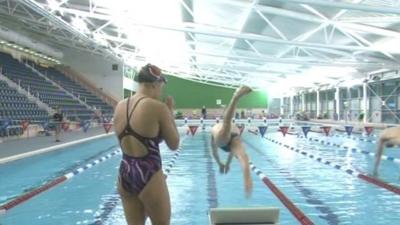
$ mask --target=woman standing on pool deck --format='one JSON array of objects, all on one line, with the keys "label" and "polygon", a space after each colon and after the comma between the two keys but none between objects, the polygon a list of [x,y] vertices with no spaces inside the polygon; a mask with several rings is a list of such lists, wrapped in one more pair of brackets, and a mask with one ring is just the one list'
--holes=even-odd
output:
[{"label": "woman standing on pool deck", "polygon": [[165,104],[158,100],[161,96],[162,90],[166,80],[159,68],[150,64],[143,67],[135,78],[139,83],[139,88],[136,94],[123,101],[119,102],[115,110],[114,120],[115,130],[119,140],[123,154],[123,158],[120,165],[118,183],[118,189],[121,197],[125,215],[128,225],[145,225],[146,216],[149,216],[153,225],[170,225],[171,210],[169,194],[164,175],[161,168],[161,159],[159,149],[159,142],[164,138],[168,147],[173,150],[177,149],[179,145],[179,135],[173,117],[173,112],[174,102],[172,98],[168,97]]},{"label": "woman standing on pool deck", "polygon": [[[249,165],[249,160],[242,143],[240,137],[240,129],[231,122],[233,118],[236,107],[241,97],[253,91],[248,86],[242,86],[235,92],[225,112],[223,119],[223,123],[218,123],[213,126],[211,130],[211,139],[212,153],[214,157],[220,168],[220,173],[227,173],[229,170],[231,161],[234,155],[239,161],[243,171],[245,187],[246,195],[250,196],[252,189],[252,182]],[[224,165],[220,160],[218,152],[218,147],[225,151],[229,153],[229,155],[226,163]]]}]

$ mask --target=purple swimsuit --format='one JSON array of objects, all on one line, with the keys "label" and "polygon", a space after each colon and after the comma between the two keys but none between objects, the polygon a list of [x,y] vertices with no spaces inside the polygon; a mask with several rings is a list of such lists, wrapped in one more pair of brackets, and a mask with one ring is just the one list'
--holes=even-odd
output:
[{"label": "purple swimsuit", "polygon": [[128,122],[124,130],[118,136],[120,143],[125,136],[133,136],[139,141],[147,148],[148,152],[145,156],[140,157],[136,157],[130,156],[124,153],[122,160],[120,164],[119,173],[119,177],[122,187],[127,191],[135,194],[139,194],[143,189],[149,181],[154,174],[160,170],[162,166],[160,153],[159,150],[159,142],[162,140],[158,137],[149,138],[141,136],[131,128],[129,122],[132,116],[133,112],[140,101],[146,97],[141,97],[143,98],[138,99],[132,110],[132,111],[129,115],[129,97],[127,103],[127,120]]}]

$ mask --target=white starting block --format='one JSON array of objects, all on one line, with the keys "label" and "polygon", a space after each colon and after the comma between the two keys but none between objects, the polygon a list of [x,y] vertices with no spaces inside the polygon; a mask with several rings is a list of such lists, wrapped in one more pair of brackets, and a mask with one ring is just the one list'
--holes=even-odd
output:
[{"label": "white starting block", "polygon": [[210,209],[209,216],[210,225],[279,225],[279,208],[271,207],[256,207],[254,208],[216,208]]}]

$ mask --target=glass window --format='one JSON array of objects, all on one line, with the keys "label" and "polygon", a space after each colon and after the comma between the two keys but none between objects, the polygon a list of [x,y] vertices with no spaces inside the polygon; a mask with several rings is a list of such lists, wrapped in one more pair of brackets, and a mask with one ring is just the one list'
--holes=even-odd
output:
[{"label": "glass window", "polygon": [[388,81],[390,82],[386,82],[382,85],[383,89],[383,95],[387,96],[390,95],[396,94],[396,82],[390,81],[392,82]]}]

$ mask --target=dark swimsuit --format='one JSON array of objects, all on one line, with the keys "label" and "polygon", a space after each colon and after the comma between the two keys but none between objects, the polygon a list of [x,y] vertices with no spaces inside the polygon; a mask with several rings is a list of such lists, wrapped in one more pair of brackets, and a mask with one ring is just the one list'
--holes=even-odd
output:
[{"label": "dark swimsuit", "polygon": [[127,124],[122,132],[118,136],[120,143],[125,136],[133,136],[139,141],[147,148],[148,152],[145,156],[140,157],[136,157],[130,156],[124,153],[122,160],[120,164],[119,172],[119,176],[120,182],[123,188],[127,191],[135,194],[139,194],[143,189],[149,181],[153,175],[161,169],[162,165],[161,158],[159,150],[159,144],[161,141],[161,137],[156,137],[150,138],[142,136],[133,130],[130,125],[129,122],[136,107],[141,100],[146,97],[141,97],[143,98],[138,99],[129,115],[129,103],[130,99],[128,97],[127,104]]},{"label": "dark swimsuit", "polygon": [[231,137],[228,143],[224,146],[220,147],[220,148],[226,152],[230,152],[231,150],[230,146],[233,138],[237,137],[238,136],[240,135],[237,133],[231,133]]}]

